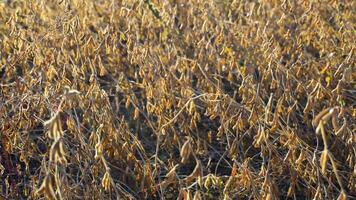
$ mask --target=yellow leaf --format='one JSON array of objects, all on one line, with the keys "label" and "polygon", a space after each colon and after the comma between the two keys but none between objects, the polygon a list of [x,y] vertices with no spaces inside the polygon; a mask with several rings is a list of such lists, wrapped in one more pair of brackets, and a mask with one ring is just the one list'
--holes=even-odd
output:
[{"label": "yellow leaf", "polygon": [[329,86],[331,81],[331,77],[330,76],[326,76],[325,79],[325,80],[327,84],[327,86]]}]

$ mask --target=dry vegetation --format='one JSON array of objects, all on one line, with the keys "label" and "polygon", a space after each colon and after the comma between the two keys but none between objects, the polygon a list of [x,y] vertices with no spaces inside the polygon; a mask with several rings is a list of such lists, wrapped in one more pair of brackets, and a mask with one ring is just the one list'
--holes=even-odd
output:
[{"label": "dry vegetation", "polygon": [[104,0],[21,1],[0,1],[0,122],[1,184],[0,199],[194,199],[351,199],[356,198],[356,82],[355,57],[356,1],[350,0],[339,1],[199,0]]}]

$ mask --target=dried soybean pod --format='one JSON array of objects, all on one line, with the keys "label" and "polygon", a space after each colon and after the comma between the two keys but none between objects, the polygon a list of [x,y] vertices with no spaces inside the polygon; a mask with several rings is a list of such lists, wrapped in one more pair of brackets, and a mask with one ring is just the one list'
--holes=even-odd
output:
[{"label": "dried soybean pod", "polygon": [[191,153],[191,149],[190,138],[188,138],[186,142],[183,145],[180,152],[181,162],[181,163],[185,164],[189,158],[189,157]]}]

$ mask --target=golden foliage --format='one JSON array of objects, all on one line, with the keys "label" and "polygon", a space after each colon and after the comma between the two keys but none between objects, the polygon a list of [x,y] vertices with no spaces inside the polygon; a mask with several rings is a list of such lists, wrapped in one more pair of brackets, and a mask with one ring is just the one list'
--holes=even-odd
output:
[{"label": "golden foliage", "polygon": [[356,197],[356,157],[355,150],[356,114],[355,1],[276,1],[152,0],[137,1],[51,0],[25,1],[0,1],[0,172],[3,184],[0,199],[38,199],[44,196],[48,199],[183,199],[351,199]]}]

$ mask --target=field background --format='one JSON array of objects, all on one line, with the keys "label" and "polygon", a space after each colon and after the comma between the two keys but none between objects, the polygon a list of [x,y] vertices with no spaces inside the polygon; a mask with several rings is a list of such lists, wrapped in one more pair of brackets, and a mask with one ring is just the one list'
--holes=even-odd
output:
[{"label": "field background", "polygon": [[356,0],[335,1],[199,0],[97,0],[27,1],[0,1],[0,172],[1,179],[0,199],[220,199],[356,199],[356,71],[355,67],[356,15]]}]

